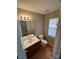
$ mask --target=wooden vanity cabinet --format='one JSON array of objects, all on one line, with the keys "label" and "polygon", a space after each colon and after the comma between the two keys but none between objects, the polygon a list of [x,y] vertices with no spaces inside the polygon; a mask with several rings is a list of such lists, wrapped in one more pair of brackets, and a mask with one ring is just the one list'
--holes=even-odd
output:
[{"label": "wooden vanity cabinet", "polygon": [[29,59],[35,54],[39,51],[41,45],[41,41],[38,42],[31,46],[25,49],[27,57]]}]

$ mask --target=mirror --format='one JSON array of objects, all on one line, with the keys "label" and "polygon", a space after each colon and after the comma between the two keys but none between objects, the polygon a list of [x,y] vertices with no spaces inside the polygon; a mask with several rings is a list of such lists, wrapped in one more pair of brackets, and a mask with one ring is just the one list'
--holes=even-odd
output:
[{"label": "mirror", "polygon": [[22,32],[22,34],[23,36],[28,35],[27,26],[26,21],[20,21]]},{"label": "mirror", "polygon": [[35,34],[34,27],[34,22],[32,21],[20,21],[21,30],[22,32],[22,36],[25,36],[31,34]]}]

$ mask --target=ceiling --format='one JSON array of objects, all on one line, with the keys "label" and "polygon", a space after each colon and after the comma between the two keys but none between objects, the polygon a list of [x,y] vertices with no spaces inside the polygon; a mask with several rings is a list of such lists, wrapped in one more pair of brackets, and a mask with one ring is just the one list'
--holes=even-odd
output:
[{"label": "ceiling", "polygon": [[59,4],[60,4],[58,0],[17,0],[17,7],[22,9],[26,10],[37,13],[42,14],[46,14],[51,12],[57,9],[59,9]]}]

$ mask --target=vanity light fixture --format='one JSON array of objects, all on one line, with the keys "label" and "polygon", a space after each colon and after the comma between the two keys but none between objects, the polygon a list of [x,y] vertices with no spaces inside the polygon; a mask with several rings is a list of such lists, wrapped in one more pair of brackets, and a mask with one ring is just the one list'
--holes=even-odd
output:
[{"label": "vanity light fixture", "polygon": [[31,17],[27,16],[28,17],[22,17],[21,15],[20,20],[28,21],[32,21]]},{"label": "vanity light fixture", "polygon": [[26,21],[32,21],[31,17],[27,16],[26,19]]}]

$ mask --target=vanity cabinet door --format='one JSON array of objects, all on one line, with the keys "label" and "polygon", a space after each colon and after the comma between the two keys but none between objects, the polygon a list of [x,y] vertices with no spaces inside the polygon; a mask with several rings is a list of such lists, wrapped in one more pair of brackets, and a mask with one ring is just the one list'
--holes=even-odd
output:
[{"label": "vanity cabinet door", "polygon": [[39,42],[35,44],[26,49],[25,49],[27,57],[29,59],[35,54],[39,51],[41,44],[41,42]]}]

